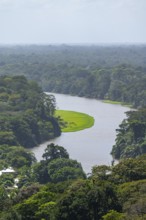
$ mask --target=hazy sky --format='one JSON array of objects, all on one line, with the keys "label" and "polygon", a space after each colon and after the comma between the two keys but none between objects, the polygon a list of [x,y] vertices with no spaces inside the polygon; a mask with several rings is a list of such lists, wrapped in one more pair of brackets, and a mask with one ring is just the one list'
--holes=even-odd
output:
[{"label": "hazy sky", "polygon": [[146,0],[0,0],[0,44],[32,44],[30,43],[39,44],[72,43],[142,43],[146,43]]}]

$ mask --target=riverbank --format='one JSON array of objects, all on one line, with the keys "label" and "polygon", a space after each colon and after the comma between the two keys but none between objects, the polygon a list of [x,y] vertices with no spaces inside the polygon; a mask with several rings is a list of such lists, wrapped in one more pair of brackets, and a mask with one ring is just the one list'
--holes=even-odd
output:
[{"label": "riverbank", "polygon": [[104,103],[111,104],[115,104],[125,106],[131,108],[132,108],[132,105],[130,104],[118,101],[107,100],[103,100]]},{"label": "riverbank", "polygon": [[32,151],[35,155],[38,161],[42,160],[42,155],[44,151],[48,144],[53,143],[56,145],[62,146],[69,152],[70,158],[75,159],[81,163],[83,168],[86,173],[90,173],[93,166],[96,165],[101,165],[105,164],[107,165],[111,165],[112,157],[110,153],[112,149],[112,147],[115,143],[116,134],[116,130],[121,122],[125,117],[125,112],[131,110],[127,107],[119,105],[106,104],[99,100],[73,96],[60,94],[54,94],[56,101],[56,106],[57,110],[65,110],[70,111],[81,112],[93,116],[95,120],[94,124],[91,128],[82,130],[77,132],[62,132],[62,135],[54,139],[44,143],[32,149]]}]

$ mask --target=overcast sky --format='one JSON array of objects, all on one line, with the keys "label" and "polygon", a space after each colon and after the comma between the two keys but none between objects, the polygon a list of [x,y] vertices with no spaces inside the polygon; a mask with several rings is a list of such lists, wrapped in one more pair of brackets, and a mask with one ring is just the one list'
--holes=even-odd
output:
[{"label": "overcast sky", "polygon": [[79,43],[89,43],[93,44],[106,43],[146,43],[146,0],[0,0],[0,44],[49,44],[72,43],[70,44]]}]

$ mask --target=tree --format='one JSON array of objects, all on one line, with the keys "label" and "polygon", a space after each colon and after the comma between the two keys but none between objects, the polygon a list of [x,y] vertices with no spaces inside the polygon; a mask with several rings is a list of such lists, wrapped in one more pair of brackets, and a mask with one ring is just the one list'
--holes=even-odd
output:
[{"label": "tree", "polygon": [[52,220],[56,220],[56,216],[57,210],[56,212],[57,207],[56,206],[56,202],[51,202],[53,201],[45,203],[40,206],[38,211],[35,213],[36,219],[40,220],[41,219]]},{"label": "tree", "polygon": [[3,145],[1,147],[0,145],[1,161],[2,163],[3,161],[6,165],[6,167],[12,166],[14,168],[20,168],[24,166],[30,167],[35,161],[36,163],[36,159],[33,153],[29,151],[28,151],[22,147],[18,146],[13,146]]},{"label": "tree", "polygon": [[65,181],[71,179],[85,178],[85,173],[84,173],[80,163],[79,164],[76,160],[72,160],[67,158],[57,158],[59,159],[55,159],[50,162],[49,161],[48,168],[48,173],[50,177],[51,181],[57,183],[55,182]]},{"label": "tree", "polygon": [[[22,220],[33,220],[40,219],[40,217],[46,217],[48,213],[49,215],[47,219],[53,220],[49,218],[49,217],[54,214],[49,212],[50,211],[54,212],[52,210],[55,204],[54,200],[55,194],[50,192],[43,191],[43,188],[42,190],[38,192],[22,202],[22,203],[17,204],[15,207],[16,211],[22,216]],[[50,210],[47,210],[48,209]]]},{"label": "tree", "polygon": [[111,168],[109,166],[103,165],[99,165],[101,166],[93,166],[92,171],[92,176],[91,174],[92,178],[93,181],[102,180],[108,180],[109,177],[111,173]]},{"label": "tree", "polygon": [[61,146],[55,145],[52,143],[50,144],[49,144],[45,150],[45,152],[42,156],[46,161],[50,162],[52,160],[59,158],[69,158],[69,154],[67,153],[66,149],[65,149]]},{"label": "tree", "polygon": [[88,202],[88,197],[87,195],[90,188],[89,184],[84,180],[77,180],[71,184],[70,185],[66,190],[62,197],[59,199],[58,204],[58,211],[57,220],[65,220],[67,219],[72,220],[76,219],[85,220],[90,220],[92,219],[92,215]]},{"label": "tree", "polygon": [[120,202],[122,206],[122,212],[125,214],[126,218],[124,219],[129,220],[131,219],[136,220],[141,220],[146,218],[146,180],[144,179],[145,180],[141,180],[124,183],[119,185],[117,191],[118,197]]},{"label": "tree", "polygon": [[125,182],[144,179],[146,178],[146,160],[140,157],[137,158],[130,158],[122,160],[119,164],[115,165],[112,170],[111,178],[116,182],[122,183]]},{"label": "tree", "polygon": [[18,141],[17,141],[16,137],[12,131],[0,131],[0,145],[5,145],[3,144],[12,145],[16,145],[14,146],[18,145]]},{"label": "tree", "polygon": [[120,213],[114,210],[110,210],[107,214],[102,217],[103,219],[104,220],[124,220],[125,219],[126,220],[125,215],[122,213]]},{"label": "tree", "polygon": [[10,201],[6,190],[4,186],[0,185],[0,209],[1,211],[4,210],[4,209],[9,207],[9,205]]},{"label": "tree", "polygon": [[111,153],[114,159],[127,158],[133,157],[134,158],[138,156],[146,153],[146,109],[144,108],[143,108],[136,111],[130,111],[126,113],[127,117],[128,118],[124,120],[116,131],[117,131],[116,144],[114,145]]},{"label": "tree", "polygon": [[48,95],[43,92],[36,82],[30,82],[23,76],[17,75],[19,76],[0,76],[1,83],[0,84],[0,119],[0,144],[16,145],[20,145],[28,148],[33,147],[39,144],[44,141],[60,135],[61,131],[57,120],[54,116],[54,113],[56,105],[55,99],[53,95]]},{"label": "tree", "polygon": [[117,195],[116,188],[114,184],[108,181],[96,181],[98,182],[93,182],[93,185],[89,191],[87,195],[88,197],[89,206],[93,216],[93,219],[96,220],[101,219],[102,216],[106,214],[109,210],[114,209],[118,211],[121,209],[120,204],[118,200]]},{"label": "tree", "polygon": [[48,163],[46,161],[42,160],[40,162],[34,163],[32,167],[33,173],[35,180],[41,184],[45,184],[49,182],[50,182],[50,177],[48,173]]}]

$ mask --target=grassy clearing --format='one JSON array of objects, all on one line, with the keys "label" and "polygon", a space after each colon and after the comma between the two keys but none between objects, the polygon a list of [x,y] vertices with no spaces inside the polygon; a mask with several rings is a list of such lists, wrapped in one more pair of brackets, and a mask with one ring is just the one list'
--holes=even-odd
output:
[{"label": "grassy clearing", "polygon": [[116,104],[128,107],[130,107],[131,109],[132,105],[121,102],[117,101],[107,100],[103,100],[104,103],[112,104]]},{"label": "grassy clearing", "polygon": [[81,130],[92,127],[94,124],[94,119],[93,117],[88,115],[88,114],[72,111],[60,110],[56,110],[55,115],[56,116],[61,118],[60,123],[62,132],[73,132]]}]

